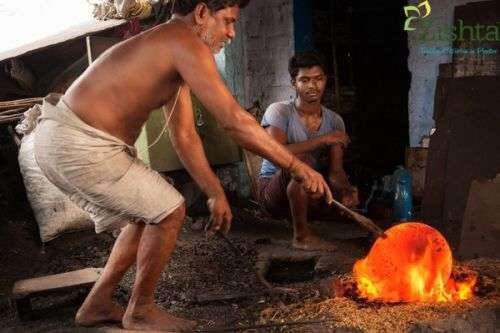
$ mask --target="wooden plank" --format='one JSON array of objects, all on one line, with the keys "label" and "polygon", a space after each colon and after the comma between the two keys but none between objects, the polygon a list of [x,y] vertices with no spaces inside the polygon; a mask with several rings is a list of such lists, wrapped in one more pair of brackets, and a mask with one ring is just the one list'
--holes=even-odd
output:
[{"label": "wooden plank", "polygon": [[446,171],[446,166],[448,158],[448,130],[450,126],[450,121],[444,117],[446,106],[446,101],[450,79],[439,78],[437,84],[435,97],[434,118],[436,122],[436,131],[431,137],[427,160],[423,199],[422,203],[423,219],[429,224],[441,230],[443,229],[442,213],[443,209]]},{"label": "wooden plank", "polygon": [[448,86],[440,104],[442,108],[441,117],[437,119],[437,132],[432,136],[429,154],[423,207],[424,219],[429,223],[439,228],[449,240],[454,248],[458,245],[462,231],[463,217],[468,197],[468,192],[472,181],[477,180],[494,178],[500,168],[500,139],[499,135],[500,117],[497,111],[500,104],[500,96],[497,91],[500,84],[500,77],[469,77],[465,78],[448,79]]},{"label": "wooden plank", "polygon": [[46,293],[69,288],[90,286],[96,282],[101,274],[103,269],[101,268],[87,268],[85,269],[53,275],[17,281],[14,285],[12,291],[12,296],[15,298],[20,298],[37,294]]},{"label": "wooden plank", "polygon": [[448,158],[446,164],[446,173],[442,218],[446,227],[444,231],[453,247],[458,245],[462,231],[464,214],[472,181],[477,180],[494,179],[500,168],[500,118],[498,107],[500,103],[500,96],[497,91],[500,84],[500,77],[467,77],[467,78],[454,79],[449,91],[447,117],[452,125],[448,129]]},{"label": "wooden plank", "polygon": [[[495,90],[498,86],[498,80],[490,79],[489,83],[480,86],[480,81],[456,81],[451,78],[475,75],[499,75],[500,54],[499,43],[468,39],[455,42],[454,48],[492,48],[497,50],[496,55],[488,56],[475,53],[458,53],[453,56],[453,64],[440,65],[440,76],[436,87],[434,117],[436,122],[437,132],[432,138],[429,153],[423,208],[424,219],[429,223],[445,231],[448,237],[453,237],[452,243],[457,244],[461,235],[462,221],[470,184],[473,179],[487,179],[486,175],[491,176],[492,169],[499,160],[495,158],[495,142],[494,127],[498,125],[498,118],[495,114]],[[455,25],[460,24],[459,19],[465,25],[474,26],[479,23],[483,25],[495,25],[499,18],[500,3],[496,1],[486,1],[455,7]],[[460,115],[461,121],[453,117]],[[477,116],[483,120],[476,120]],[[479,80],[477,77],[470,80]],[[485,125],[486,131],[482,131]]]},{"label": "wooden plank", "polygon": [[[256,201],[258,201],[258,182],[260,177],[260,173],[263,160],[263,158],[247,150],[242,149],[242,157],[245,164],[246,170],[250,180],[252,198]],[[264,112],[261,107],[260,102],[255,101],[253,106],[246,110],[255,118],[258,123],[261,123],[263,116]]]},{"label": "wooden plank", "polygon": [[261,167],[263,159],[259,156],[247,150],[243,149],[242,154],[245,165],[250,181],[252,197],[256,202],[258,199],[258,182],[259,180]]},{"label": "wooden plank", "polygon": [[500,258],[500,244],[498,241],[500,238],[500,224],[497,222],[500,215],[500,173],[494,180],[488,181],[474,181],[471,186],[464,216],[464,220],[461,239],[458,254],[462,260],[480,257]]}]

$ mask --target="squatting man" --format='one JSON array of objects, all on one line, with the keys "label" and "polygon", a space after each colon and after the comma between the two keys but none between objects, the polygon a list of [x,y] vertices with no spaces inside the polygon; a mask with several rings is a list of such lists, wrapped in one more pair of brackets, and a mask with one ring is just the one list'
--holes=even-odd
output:
[{"label": "squatting man", "polygon": [[[227,233],[231,225],[232,214],[220,182],[210,168],[194,124],[190,93],[194,93],[216,120],[239,145],[262,156],[285,171],[307,192],[331,202],[332,195],[324,178],[271,137],[235,100],[219,76],[213,55],[219,52],[226,42],[235,37],[235,23],[248,0],[176,0],[173,5],[173,16],[170,20],[123,42],[111,48],[93,63],[72,85],[63,96],[50,95],[44,100],[41,117],[35,133],[35,155],[40,167],[49,180],[92,216],[97,233],[117,227],[124,227],[116,241],[101,276],[76,314],[76,324],[90,326],[109,321],[121,322],[125,329],[140,330],[190,331],[195,327],[193,322],[170,315],[155,304],[154,293],[159,276],[170,259],[185,213],[184,198],[156,172],[146,167],[137,157],[133,146],[151,110],[164,106],[168,114],[168,129],[173,144],[186,169],[207,196],[212,220],[212,231]],[[137,267],[133,289],[126,310],[115,304],[112,299],[113,292],[126,271],[135,262]]]},{"label": "squatting man", "polygon": [[[351,207],[358,205],[358,193],[356,188],[350,185],[343,167],[344,150],[347,146],[349,141],[343,120],[338,114],[321,105],[321,101],[325,90],[327,80],[323,58],[317,53],[308,52],[295,55],[289,60],[289,70],[292,85],[297,95],[294,99],[271,104],[263,115],[262,125],[275,140],[283,144],[289,151],[327,177],[329,185],[335,196],[346,206]],[[335,246],[315,236],[308,226],[308,218],[324,219],[337,213],[336,208],[307,194],[302,185],[293,178],[288,170],[276,167],[271,161],[264,160],[261,169],[258,200],[263,209],[275,218],[284,218],[291,217],[293,224],[293,247],[305,250],[334,250]]]}]

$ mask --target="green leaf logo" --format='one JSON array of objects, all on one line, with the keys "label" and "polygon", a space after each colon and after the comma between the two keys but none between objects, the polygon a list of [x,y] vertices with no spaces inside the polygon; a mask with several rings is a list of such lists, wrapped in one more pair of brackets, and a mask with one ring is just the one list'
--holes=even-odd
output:
[{"label": "green leaf logo", "polygon": [[418,5],[419,8],[424,7],[425,9],[425,15],[422,16],[422,18],[426,18],[427,17],[431,14],[432,10],[429,0],[426,0]]},{"label": "green leaf logo", "polygon": [[[405,16],[408,18],[405,20],[404,29],[406,31],[413,31],[417,29],[412,26],[412,21],[416,19],[422,19],[427,17],[431,14],[432,10],[431,4],[430,4],[429,0],[425,0],[427,1],[422,2],[417,6],[405,6],[404,8]],[[421,10],[422,7],[425,12],[423,16]]]}]

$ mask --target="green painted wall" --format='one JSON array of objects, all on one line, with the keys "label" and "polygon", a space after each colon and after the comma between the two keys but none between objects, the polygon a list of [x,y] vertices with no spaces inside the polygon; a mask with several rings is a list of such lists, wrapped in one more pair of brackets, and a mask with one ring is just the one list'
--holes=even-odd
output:
[{"label": "green painted wall", "polygon": [[[168,136],[168,129],[163,135],[156,145],[148,148],[157,138],[164,126],[165,122],[162,108],[153,111],[143,128],[141,133],[136,143],[139,158],[149,165],[152,169],[162,172],[180,170],[184,168],[177,155]],[[193,109],[197,130],[203,142],[205,151],[209,161],[213,166],[241,161],[240,150],[232,140],[217,124],[215,120],[202,106],[193,96]]]}]

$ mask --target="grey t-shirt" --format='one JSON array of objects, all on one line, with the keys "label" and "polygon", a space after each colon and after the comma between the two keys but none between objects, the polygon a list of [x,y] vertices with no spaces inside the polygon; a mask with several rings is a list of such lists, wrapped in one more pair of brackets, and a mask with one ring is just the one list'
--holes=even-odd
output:
[{"label": "grey t-shirt", "polygon": [[[321,124],[318,130],[314,132],[309,132],[305,125],[301,121],[295,106],[294,100],[272,103],[267,109],[263,117],[261,124],[263,127],[274,126],[284,131],[287,135],[287,144],[291,144],[301,142],[336,131],[345,131],[345,126],[341,116],[322,105],[322,115]],[[317,150],[310,154],[313,160],[314,166],[316,170],[321,170],[328,167],[328,151],[325,147]],[[273,163],[267,160],[263,160],[260,175],[262,177],[271,177],[278,169]]]}]

